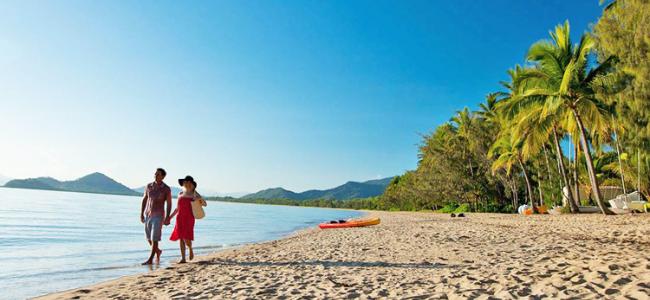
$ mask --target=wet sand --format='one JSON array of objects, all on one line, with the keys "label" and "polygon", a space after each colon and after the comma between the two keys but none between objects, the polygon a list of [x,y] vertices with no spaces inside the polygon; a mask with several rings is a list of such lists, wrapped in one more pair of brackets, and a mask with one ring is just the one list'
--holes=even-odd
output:
[{"label": "wet sand", "polygon": [[650,299],[650,214],[609,216],[587,215],[528,216],[488,214],[470,214],[465,218],[451,218],[447,215],[427,213],[406,213],[370,212],[382,219],[382,224],[372,227],[328,230],[308,229],[281,240],[246,246],[196,258],[193,262],[139,275],[129,276],[88,287],[47,295],[43,299],[263,299],[269,298],[292,299],[390,298],[399,299],[455,298],[502,299],[551,297],[556,298],[597,299],[609,298]]}]

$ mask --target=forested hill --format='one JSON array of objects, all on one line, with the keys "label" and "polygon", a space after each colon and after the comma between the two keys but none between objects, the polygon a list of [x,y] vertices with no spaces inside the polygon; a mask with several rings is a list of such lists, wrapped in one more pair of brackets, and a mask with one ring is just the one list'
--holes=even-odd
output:
[{"label": "forested hill", "polygon": [[382,194],[392,179],[392,176],[387,178],[358,182],[350,181],[342,185],[330,189],[322,190],[310,190],[298,193],[281,188],[272,188],[263,190],[256,193],[245,195],[240,199],[282,199],[297,200],[320,199],[325,199],[344,200],[358,198],[364,198],[377,196]]},{"label": "forested hill", "polygon": [[23,179],[17,179],[11,180],[5,184],[5,187],[18,188],[52,190],[78,192],[124,195],[139,195],[139,193],[101,173],[96,172],[71,181],[62,181],[49,177],[43,177]]}]

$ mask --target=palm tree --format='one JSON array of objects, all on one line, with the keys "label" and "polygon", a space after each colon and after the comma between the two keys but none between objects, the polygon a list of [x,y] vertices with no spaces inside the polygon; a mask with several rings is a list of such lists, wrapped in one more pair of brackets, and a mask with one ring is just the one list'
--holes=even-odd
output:
[{"label": "palm tree", "polygon": [[[493,92],[495,93],[490,93],[486,96],[485,103],[480,103],[480,110],[476,112],[476,114],[481,122],[486,124],[485,128],[489,129],[487,133],[485,133],[495,137],[500,131],[502,126],[506,126],[507,120],[503,118],[503,113],[499,109],[499,104],[508,98],[508,94],[503,92]],[[493,171],[493,173],[502,183],[506,187],[510,189],[512,197],[512,206],[515,211],[517,210],[518,198],[518,194],[516,180],[510,173],[502,169],[500,170],[504,173]],[[488,154],[488,159],[490,158]]]},{"label": "palm tree", "polygon": [[[530,95],[532,90],[545,83],[535,77],[536,70],[516,65],[514,69],[509,69],[510,82],[500,82],[508,91],[504,99],[496,107],[519,128],[517,134],[523,134],[524,130],[533,129],[537,131],[537,135],[543,135],[542,137],[538,137],[538,141],[548,140],[552,137],[553,144],[555,149],[556,159],[558,166],[558,171],[563,182],[567,189],[571,187],[567,173],[567,169],[564,163],[564,156],[560,142],[562,134],[559,123],[565,116],[565,112],[561,111],[562,107],[558,107],[554,114],[542,113],[547,97]],[[565,194],[561,187],[561,194],[567,197],[570,209],[572,213],[578,213],[578,206],[571,192]]]},{"label": "palm tree", "polygon": [[[543,114],[543,104],[538,103],[519,113],[514,124],[516,124],[513,129],[515,134],[519,136],[527,135],[526,142],[523,146],[523,153],[527,156],[533,155],[544,148],[547,141],[552,140],[555,148],[556,158],[558,166],[558,171],[565,186],[569,189],[571,187],[564,162],[564,156],[560,141],[559,125],[555,115],[547,115]],[[573,196],[573,193],[569,192],[566,196],[568,200],[568,204],[572,213],[578,213],[578,206]],[[563,190],[561,194],[565,194]]]},{"label": "palm tree", "polygon": [[495,172],[500,169],[504,169],[509,176],[514,165],[518,165],[522,170],[527,187],[527,193],[533,212],[535,212],[536,208],[532,190],[532,187],[528,173],[525,167],[522,152],[521,153],[522,140],[516,139],[509,129],[505,129],[496,140],[488,154],[492,157],[497,157],[492,166],[492,171]]},{"label": "palm tree", "polygon": [[595,200],[603,214],[613,214],[605,205],[600,192],[593,165],[593,161],[587,136],[585,121],[589,122],[591,131],[595,132],[606,128],[606,113],[596,95],[597,89],[603,84],[611,66],[610,58],[592,69],[588,69],[588,55],[595,46],[590,34],[584,33],[578,45],[572,45],[569,35],[569,25],[568,21],[563,25],[558,25],[551,34],[551,41],[541,41],[532,45],[528,54],[528,61],[535,63],[534,67],[526,70],[525,76],[521,76],[520,80],[532,82],[532,87],[516,97],[520,106],[543,102],[542,116],[554,115],[563,119],[565,128],[572,132],[577,132],[586,163],[589,179]]},{"label": "palm tree", "polygon": [[[467,157],[469,170],[472,177],[474,176],[474,172],[473,168],[471,155],[472,149],[475,145],[475,140],[471,137],[474,133],[475,122],[476,118],[472,112],[466,107],[462,111],[458,111],[455,116],[450,119],[451,123],[456,126],[458,136],[465,141],[470,148],[467,152],[468,156]],[[463,149],[463,153],[466,153],[466,149]]]},{"label": "palm tree", "polygon": [[483,121],[487,122],[491,124],[496,127],[499,127],[500,123],[499,121],[500,119],[499,113],[497,109],[499,102],[503,101],[504,98],[507,97],[507,94],[502,92],[494,92],[487,95],[485,99],[485,103],[480,103],[479,105],[480,109],[477,113]]}]

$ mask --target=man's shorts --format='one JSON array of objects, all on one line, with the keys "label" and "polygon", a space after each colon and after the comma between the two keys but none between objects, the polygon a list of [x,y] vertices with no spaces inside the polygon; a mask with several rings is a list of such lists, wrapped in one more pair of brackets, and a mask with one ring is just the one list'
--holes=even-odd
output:
[{"label": "man's shorts", "polygon": [[154,241],[160,241],[161,239],[161,234],[163,223],[163,217],[161,216],[150,216],[145,218],[145,232],[147,240]]}]

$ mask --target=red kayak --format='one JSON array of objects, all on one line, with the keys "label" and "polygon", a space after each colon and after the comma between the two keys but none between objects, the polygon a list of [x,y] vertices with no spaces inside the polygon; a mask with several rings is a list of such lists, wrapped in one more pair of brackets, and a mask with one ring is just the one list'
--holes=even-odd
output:
[{"label": "red kayak", "polygon": [[371,218],[369,219],[363,219],[349,220],[342,222],[336,221],[328,223],[323,223],[319,224],[319,228],[324,229],[345,228],[356,227],[360,227],[376,225],[380,223],[380,218]]}]

